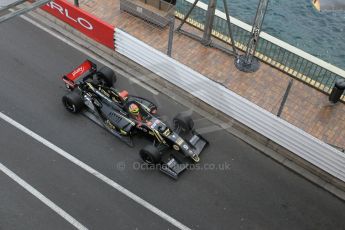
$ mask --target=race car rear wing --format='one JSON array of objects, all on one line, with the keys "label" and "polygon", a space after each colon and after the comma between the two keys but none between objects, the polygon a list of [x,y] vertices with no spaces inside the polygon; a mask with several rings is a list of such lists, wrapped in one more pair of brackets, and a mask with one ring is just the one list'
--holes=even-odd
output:
[{"label": "race car rear wing", "polygon": [[70,88],[68,87],[74,88],[77,81],[88,75],[97,71],[97,67],[96,64],[88,60],[85,60],[84,62],[72,71],[66,75],[65,74],[62,78],[68,88]]}]

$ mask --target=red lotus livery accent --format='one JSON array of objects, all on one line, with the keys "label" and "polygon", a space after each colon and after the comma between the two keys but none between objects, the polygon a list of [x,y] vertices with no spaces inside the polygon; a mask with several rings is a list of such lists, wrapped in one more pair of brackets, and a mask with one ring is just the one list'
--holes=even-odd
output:
[{"label": "red lotus livery accent", "polygon": [[129,95],[128,91],[124,90],[123,90],[119,93],[119,97],[123,100],[126,100],[127,99]]},{"label": "red lotus livery accent", "polygon": [[80,65],[78,67],[68,74],[66,76],[69,80],[73,81],[78,78],[82,75],[84,74],[91,69],[92,69],[93,65],[91,61],[87,60]]},{"label": "red lotus livery accent", "polygon": [[63,80],[66,84],[72,88],[74,88],[75,84],[75,83],[79,78],[87,73],[88,75],[91,71],[92,72],[96,71],[96,66],[91,61],[87,60],[85,61],[71,72],[64,76],[63,75]]}]

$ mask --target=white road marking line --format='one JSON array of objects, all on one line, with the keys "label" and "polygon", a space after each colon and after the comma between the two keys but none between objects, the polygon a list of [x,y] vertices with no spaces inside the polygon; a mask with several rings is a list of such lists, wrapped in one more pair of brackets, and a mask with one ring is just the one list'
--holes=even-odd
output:
[{"label": "white road marking line", "polygon": [[125,72],[116,68],[109,62],[98,57],[86,49],[73,42],[66,38],[47,28],[27,17],[22,15],[21,18],[37,27],[53,36],[62,41],[68,45],[74,48],[88,56],[106,66],[121,74],[134,83],[138,85],[152,93],[153,94],[158,96],[159,92],[151,87],[141,82],[135,78],[131,76]]},{"label": "white road marking line", "polygon": [[9,169],[1,163],[0,164],[0,170],[8,176],[26,190],[46,205],[71,224],[78,229],[85,230],[87,230],[87,228],[62,209],[46,197],[41,193],[26,182]]},{"label": "white road marking line", "polygon": [[51,149],[60,155],[73,163],[96,177],[109,185],[121,193],[152,212],[173,225],[179,229],[184,230],[191,230],[191,229],[159,209],[154,206],[140,197],[133,193],[114,181],[99,172],[83,162],[73,156],[42,137],[32,131],[14,120],[1,112],[0,113],[0,118],[33,138],[47,147]]}]

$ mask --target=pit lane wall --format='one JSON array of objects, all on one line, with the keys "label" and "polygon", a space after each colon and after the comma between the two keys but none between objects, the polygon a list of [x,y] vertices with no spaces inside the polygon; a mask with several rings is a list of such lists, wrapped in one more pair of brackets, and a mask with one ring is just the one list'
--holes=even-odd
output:
[{"label": "pit lane wall", "polygon": [[116,51],[151,71],[209,105],[227,115],[233,118],[258,133],[262,135],[300,157],[333,177],[345,183],[345,154],[337,150],[298,128],[283,120],[234,93],[228,89],[184,65],[169,57],[165,54],[151,47],[116,27],[115,32],[115,43]]},{"label": "pit lane wall", "polygon": [[79,31],[97,42],[102,44],[107,47],[113,49],[114,47],[113,35],[114,33],[114,26],[102,21],[90,14],[73,5],[66,1],[60,0],[54,0],[41,7],[41,9],[49,13],[64,22],[68,24]]}]

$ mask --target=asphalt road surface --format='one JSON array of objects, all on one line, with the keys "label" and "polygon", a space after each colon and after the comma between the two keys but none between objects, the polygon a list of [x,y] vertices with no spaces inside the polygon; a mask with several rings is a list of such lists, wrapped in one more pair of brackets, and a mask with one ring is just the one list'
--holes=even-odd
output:
[{"label": "asphalt road surface", "polygon": [[[82,62],[87,56],[45,32],[19,18],[0,24],[0,111],[135,194],[188,227],[194,229],[329,229],[333,230],[345,229],[345,203],[285,168],[230,134],[222,130],[203,134],[210,144],[201,157],[201,162],[197,169],[187,171],[176,182],[156,170],[140,168],[138,150],[149,142],[142,139],[135,139],[135,148],[130,148],[85,117],[68,113],[62,106],[61,99],[65,92],[61,76]],[[94,229],[177,229],[174,225],[152,212],[94,176],[0,118],[0,162],[87,228]],[[5,174],[0,171],[0,229],[74,229],[71,224]],[[158,104],[161,113],[171,118],[179,111],[188,110],[177,102],[160,94],[156,95],[119,75],[116,88],[126,88],[131,93],[146,97]],[[205,128],[213,124],[194,112],[196,128]]]}]

